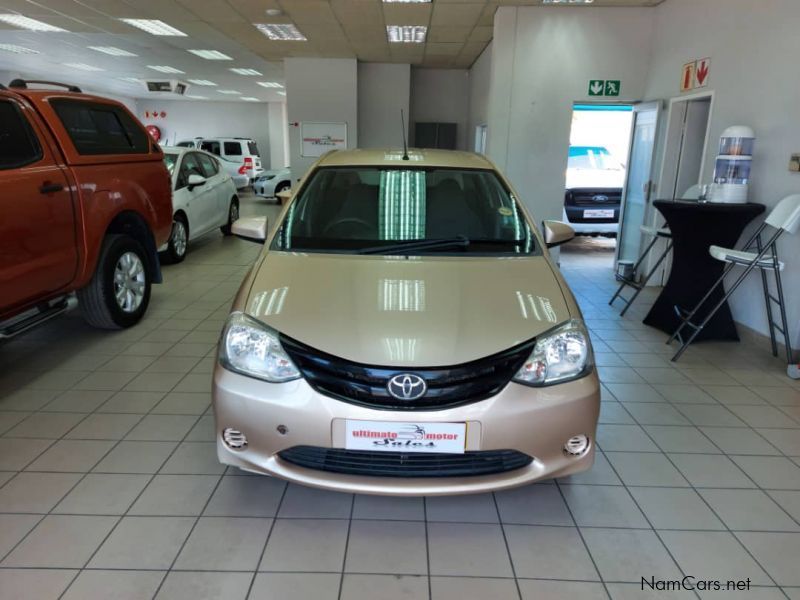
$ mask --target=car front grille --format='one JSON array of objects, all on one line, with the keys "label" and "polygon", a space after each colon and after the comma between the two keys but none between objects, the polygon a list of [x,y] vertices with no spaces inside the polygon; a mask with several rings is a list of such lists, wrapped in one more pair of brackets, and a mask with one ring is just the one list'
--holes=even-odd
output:
[{"label": "car front grille", "polygon": [[[531,353],[534,341],[530,341],[507,351],[485,358],[455,366],[428,368],[393,368],[360,364],[316,350],[282,335],[281,344],[310,385],[318,392],[342,401],[378,409],[408,411],[445,409],[486,399],[500,392],[508,383]],[[410,373],[425,379],[427,390],[424,396],[412,401],[399,400],[388,393],[387,385],[392,376]]]},{"label": "car front grille", "polygon": [[463,454],[415,453],[346,450],[307,446],[295,446],[279,453],[279,457],[284,461],[305,468],[343,474],[376,477],[463,477],[487,475],[508,472],[528,466],[534,459],[526,454],[512,450],[498,450],[467,452]]},{"label": "car front grille", "polygon": [[588,207],[607,208],[620,205],[621,199],[621,195],[622,191],[619,189],[573,189],[567,191],[565,200],[567,205]]}]

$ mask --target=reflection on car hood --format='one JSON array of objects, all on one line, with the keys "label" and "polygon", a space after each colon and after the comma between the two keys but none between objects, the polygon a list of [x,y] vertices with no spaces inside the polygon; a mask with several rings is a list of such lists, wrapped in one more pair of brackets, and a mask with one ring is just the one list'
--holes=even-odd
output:
[{"label": "reflection on car hood", "polygon": [[545,257],[394,257],[270,252],[259,267],[245,305],[241,309],[284,334],[321,351],[365,364],[412,367],[454,365],[491,355],[526,341],[570,318],[569,310],[557,278]]}]

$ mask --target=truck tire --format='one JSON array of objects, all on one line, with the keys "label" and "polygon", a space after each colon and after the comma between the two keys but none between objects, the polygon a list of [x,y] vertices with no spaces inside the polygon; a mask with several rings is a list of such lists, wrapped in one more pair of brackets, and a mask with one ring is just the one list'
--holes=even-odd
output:
[{"label": "truck tire", "polygon": [[174,215],[173,225],[168,244],[167,250],[162,253],[165,262],[172,264],[176,264],[181,262],[185,259],[188,245],[189,230],[186,218],[182,213]]},{"label": "truck tire", "polygon": [[138,323],[146,311],[150,298],[152,274],[149,269],[147,255],[141,244],[132,237],[121,234],[106,235],[103,242],[95,273],[89,284],[77,292],[80,307],[84,318],[89,324],[99,328],[110,329],[128,328]]},{"label": "truck tire", "polygon": [[231,200],[229,207],[228,219],[227,223],[220,228],[221,232],[226,236],[232,235],[232,226],[235,221],[239,219],[239,200],[234,196]]}]

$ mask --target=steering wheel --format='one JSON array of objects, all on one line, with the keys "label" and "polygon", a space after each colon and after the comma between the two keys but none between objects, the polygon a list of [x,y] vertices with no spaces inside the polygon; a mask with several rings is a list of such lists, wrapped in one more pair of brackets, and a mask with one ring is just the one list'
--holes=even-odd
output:
[{"label": "steering wheel", "polygon": [[358,226],[369,232],[372,232],[373,226],[364,220],[353,217],[348,217],[334,221],[327,225],[323,231],[323,236],[327,236],[335,228],[350,224]]}]

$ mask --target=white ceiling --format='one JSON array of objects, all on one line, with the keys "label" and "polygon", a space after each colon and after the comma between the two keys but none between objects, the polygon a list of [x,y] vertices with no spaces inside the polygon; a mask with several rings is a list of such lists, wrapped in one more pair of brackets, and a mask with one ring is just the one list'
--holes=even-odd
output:
[{"label": "white ceiling", "polygon": [[[148,78],[207,79],[219,84],[215,87],[192,86],[188,93],[214,100],[235,100],[237,96],[220,94],[217,90],[236,90],[262,101],[281,101],[278,91],[257,86],[258,81],[282,81],[282,59],[289,56],[348,57],[371,62],[399,62],[431,67],[468,68],[491,40],[493,15],[499,5],[541,5],[543,0],[435,0],[431,3],[385,3],[380,0],[0,0],[0,13],[17,13],[63,28],[69,33],[46,33],[21,30],[0,22],[0,43],[17,44],[41,52],[35,55],[0,52],[0,68],[41,76],[55,77],[106,92],[136,97],[150,97],[141,84],[122,81],[122,77]],[[425,44],[389,44],[386,37],[385,25],[427,25],[428,33]],[[268,40],[252,23],[294,23],[307,38],[305,42]],[[159,19],[186,33],[187,37],[153,36],[124,23],[119,18]],[[589,11],[601,6],[654,6],[665,0],[595,0]],[[209,61],[188,53],[187,49],[212,49],[233,57],[231,61]],[[87,46],[114,46],[138,55],[134,57],[113,57],[91,50]],[[146,65],[168,65],[186,72],[182,75],[161,75]],[[86,72],[67,67],[63,63],[83,63],[102,68],[103,72]],[[228,71],[233,67],[254,68],[264,76],[242,76]],[[267,16],[268,8],[282,11],[279,16]]]}]

